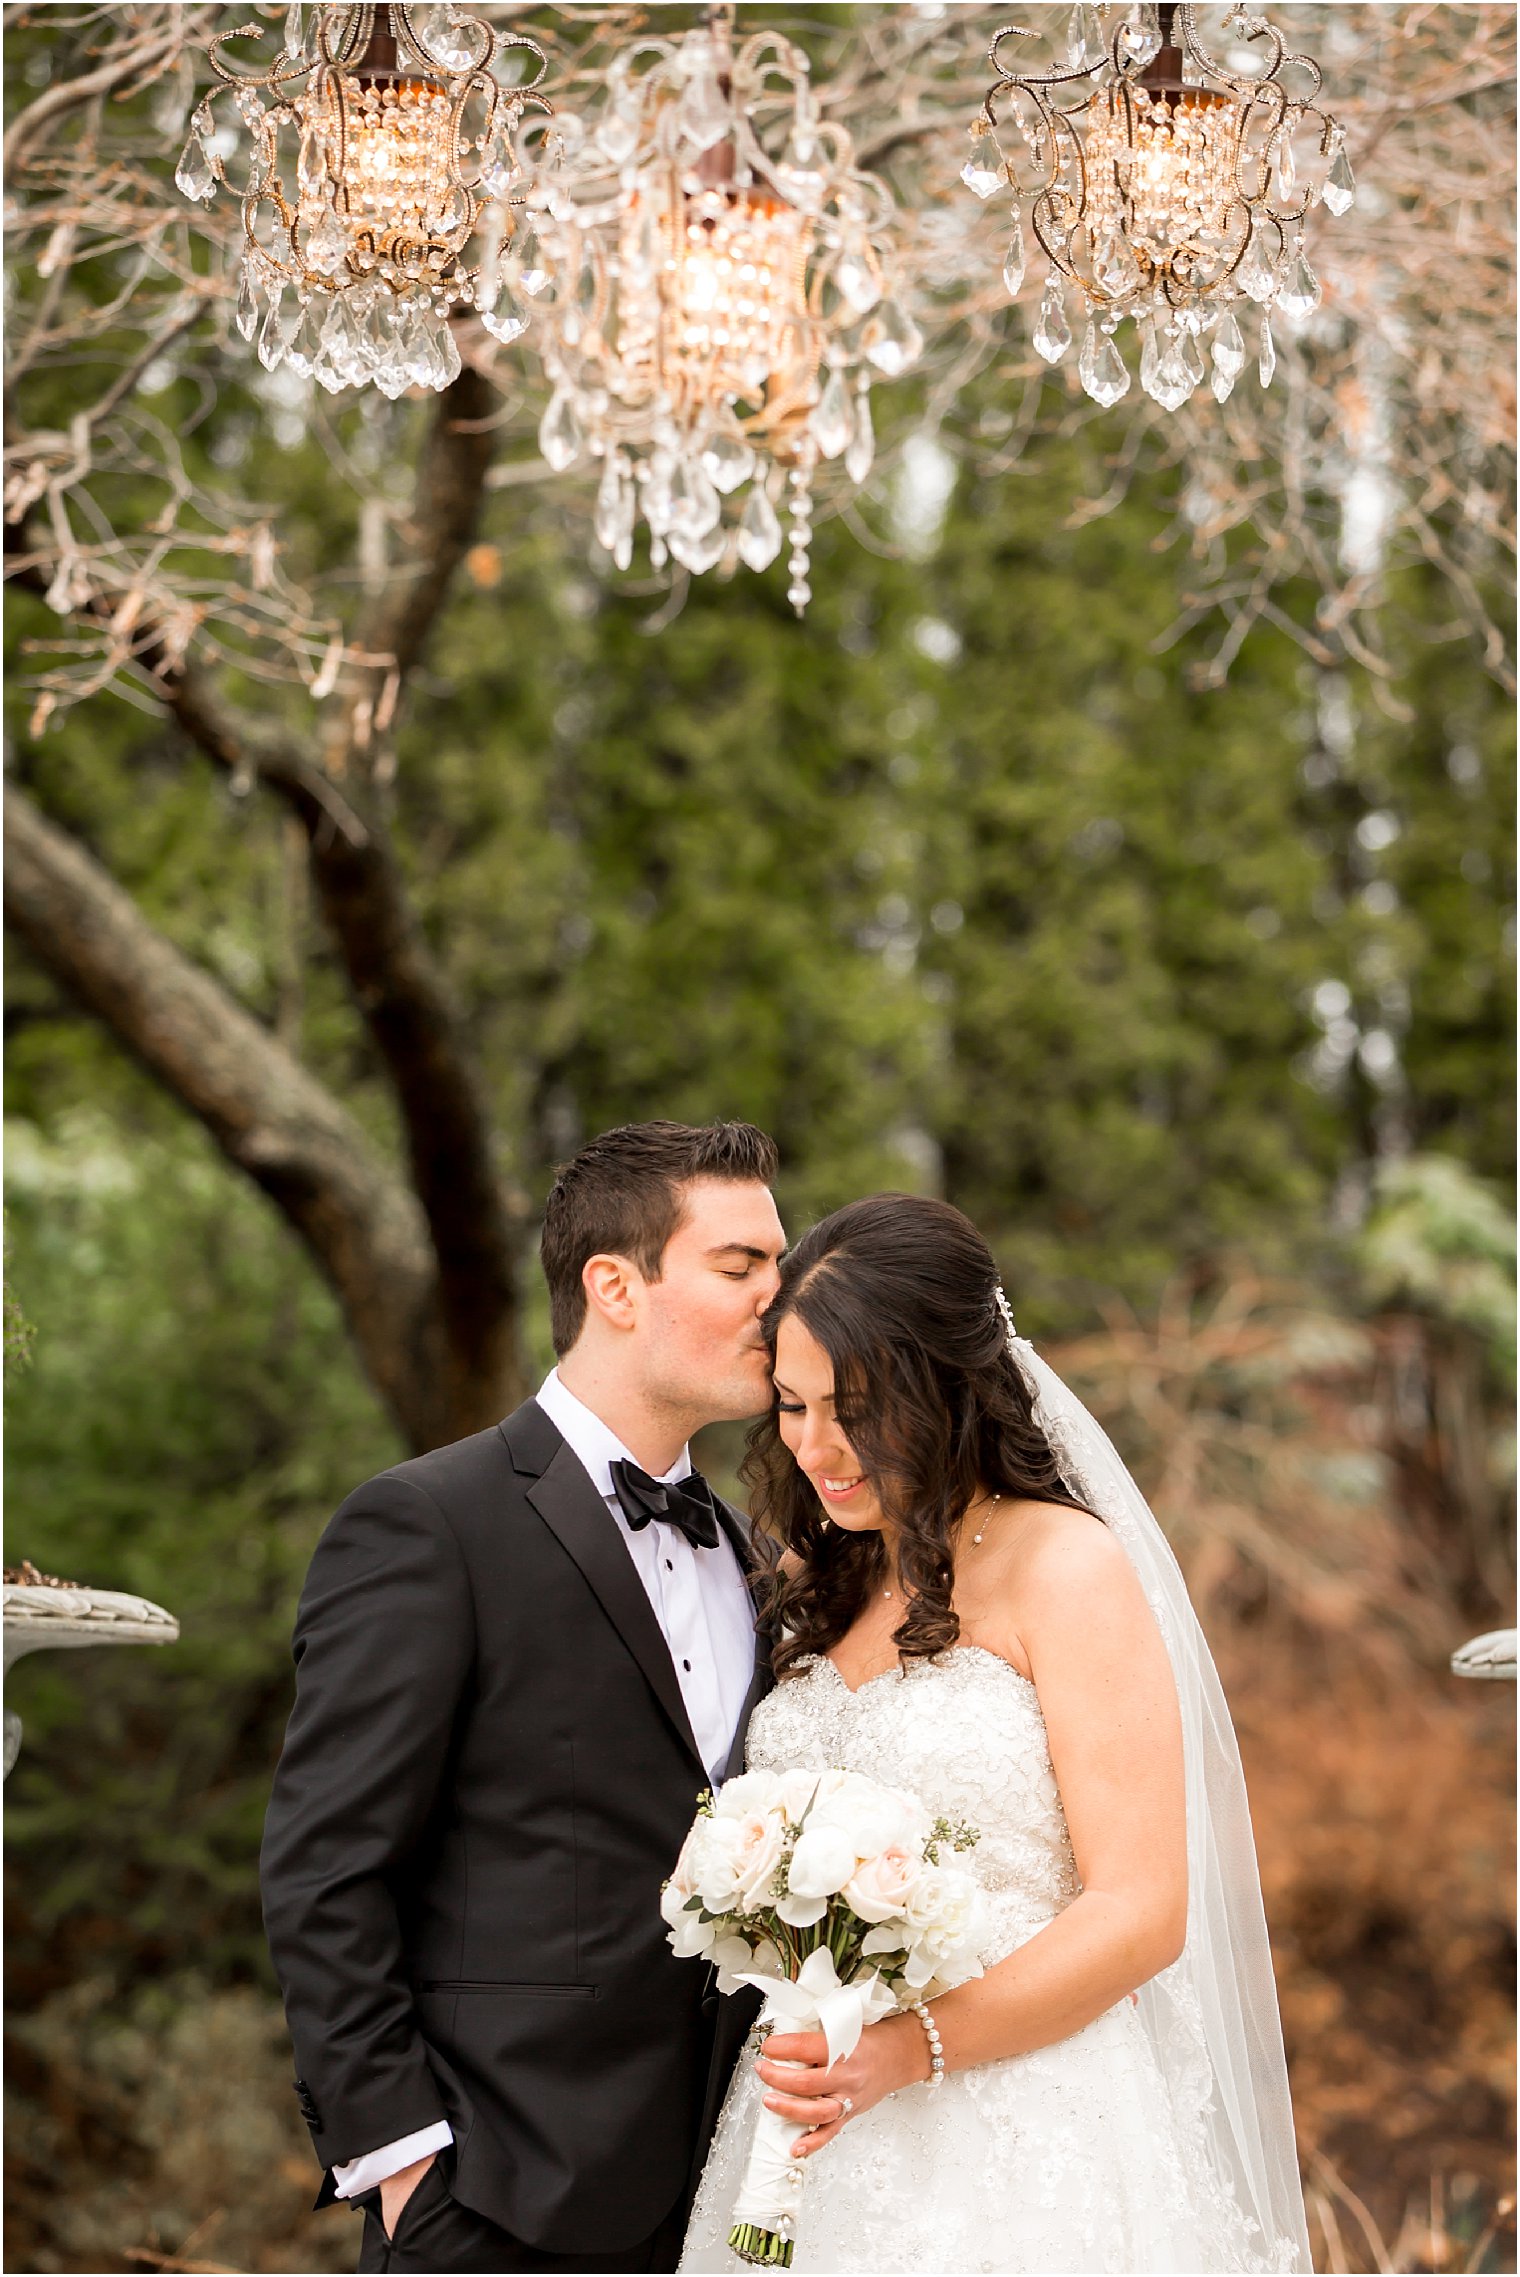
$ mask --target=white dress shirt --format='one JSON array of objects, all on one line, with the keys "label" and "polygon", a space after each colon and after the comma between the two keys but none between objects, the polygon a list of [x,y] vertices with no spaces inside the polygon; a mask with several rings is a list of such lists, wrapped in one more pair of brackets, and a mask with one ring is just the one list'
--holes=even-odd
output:
[{"label": "white dress shirt", "polygon": [[[696,1549],[676,1527],[656,1521],[637,1531],[630,1528],[613,1491],[610,1466],[614,1460],[636,1460],[608,1425],[563,1385],[556,1370],[550,1371],[536,1399],[586,1470],[623,1538],[668,1647],[698,1752],[716,1783],[728,1758],[755,1668],[754,1609],[741,1564],[725,1532],[715,1549]],[[332,2169],[337,2197],[352,2198],[454,2141],[450,2125],[443,2121]],[[685,1447],[673,1467],[659,1475],[663,1483],[677,1483],[694,1469]]]},{"label": "white dress shirt", "polygon": [[[536,1399],[584,1466],[622,1535],[670,1651],[698,1752],[716,1782],[727,1760],[753,1674],[755,1654],[754,1608],[738,1557],[724,1533],[715,1549],[696,1549],[676,1527],[656,1521],[637,1531],[630,1528],[613,1491],[610,1467],[615,1460],[636,1461],[614,1432],[563,1384],[556,1371],[550,1371]],[[660,1479],[674,1484],[692,1474],[689,1451],[685,1448]]]}]

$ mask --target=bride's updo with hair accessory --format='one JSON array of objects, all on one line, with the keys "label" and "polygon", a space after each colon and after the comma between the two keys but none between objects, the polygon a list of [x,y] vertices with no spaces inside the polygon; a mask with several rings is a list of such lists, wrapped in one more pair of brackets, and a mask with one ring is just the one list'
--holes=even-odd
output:
[{"label": "bride's updo with hair accessory", "polygon": [[[991,1251],[971,1221],[952,1205],[929,1198],[887,1192],[851,1204],[820,1222],[783,1258],[781,1288],[762,1325],[773,1353],[780,1322],[794,1314],[832,1361],[836,1417],[892,1529],[905,1604],[894,1641],[904,1659],[930,1657],[956,1644],[961,1623],[952,1606],[955,1537],[963,1515],[980,1492],[1082,1508],[1065,1486],[1009,1344],[1011,1319]],[[849,1630],[887,1569],[883,1536],[831,1526],[811,1485],[781,1441],[776,1407],[753,1428],[743,1472],[759,1522],[794,1555],[794,1570],[776,1572],[772,1613],[782,1636],[774,1664],[779,1677],[804,1657],[826,1652]]]}]

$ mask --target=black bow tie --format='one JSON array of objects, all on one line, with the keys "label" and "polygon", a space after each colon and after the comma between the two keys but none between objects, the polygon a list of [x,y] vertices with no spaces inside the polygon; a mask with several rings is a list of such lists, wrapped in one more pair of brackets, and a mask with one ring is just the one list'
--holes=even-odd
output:
[{"label": "black bow tie", "polygon": [[696,1548],[716,1548],[721,1535],[711,1489],[696,1471],[674,1484],[656,1480],[629,1459],[612,1461],[610,1471],[615,1496],[631,1530],[637,1532],[656,1521],[674,1526]]}]

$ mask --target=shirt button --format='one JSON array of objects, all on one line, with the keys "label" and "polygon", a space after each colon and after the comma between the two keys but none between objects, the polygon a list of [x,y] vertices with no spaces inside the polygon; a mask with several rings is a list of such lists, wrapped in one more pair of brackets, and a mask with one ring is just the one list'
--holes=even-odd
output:
[{"label": "shirt button", "polygon": [[673,1561],[668,1558],[665,1561],[667,1570],[673,1571]]},{"label": "shirt button", "polygon": [[682,1665],[685,1672],[691,1672],[692,1665],[689,1659],[683,1659]]}]

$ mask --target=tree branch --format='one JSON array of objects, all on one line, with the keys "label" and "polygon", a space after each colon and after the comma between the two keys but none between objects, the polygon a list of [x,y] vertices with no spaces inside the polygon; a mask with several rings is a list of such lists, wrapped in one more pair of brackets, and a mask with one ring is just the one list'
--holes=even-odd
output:
[{"label": "tree branch", "polygon": [[217,984],[153,928],[110,874],[14,786],[7,790],[4,820],[6,918],[43,964],[204,1124],[226,1157],[264,1190],[312,1250],[339,1298],[367,1372],[411,1444],[421,1449],[453,1434],[455,1419],[436,1389],[444,1379],[436,1270],[420,1208],[402,1181],[377,1159],[361,1127],[302,1066]]},{"label": "tree branch", "polygon": [[371,654],[389,653],[398,678],[404,681],[417,660],[444,601],[451,578],[473,534],[497,436],[490,419],[497,398],[490,382],[479,370],[467,365],[438,400],[437,412],[419,461],[408,538],[414,569],[409,577],[394,580],[378,597],[360,630],[358,645]]},{"label": "tree branch", "polygon": [[[496,1170],[490,1119],[456,1004],[425,938],[378,809],[357,787],[351,797],[285,741],[259,741],[227,717],[196,672],[182,667],[156,676],[164,701],[197,746],[231,774],[252,773],[286,798],[308,832],[314,885],[344,962],[355,999],[389,1074],[404,1127],[413,1183],[426,1217],[439,1268],[440,1298],[458,1410],[480,1425],[495,1419],[517,1386],[515,1229]],[[442,396],[419,464],[413,520],[413,575],[380,598],[353,644],[364,655],[390,658],[383,670],[404,678],[421,652],[476,522],[494,437],[477,424],[490,411],[491,386],[468,367]],[[344,783],[360,781],[353,744],[355,720],[372,716],[367,706],[350,714],[349,746],[341,755]]]},{"label": "tree branch", "polygon": [[41,140],[55,132],[58,119],[68,110],[80,106],[92,96],[117,87],[135,75],[144,80],[155,75],[183,44],[183,33],[178,27],[159,31],[107,54],[106,60],[90,72],[52,84],[15,118],[5,138],[4,164],[7,177],[14,182],[19,166]]},{"label": "tree branch", "polygon": [[[194,745],[237,784],[262,783],[284,800],[307,834],[314,887],[346,969],[353,996],[391,1080],[404,1130],[411,1174],[437,1260],[448,1402],[462,1432],[495,1421],[520,1391],[516,1334],[515,1227],[497,1177],[491,1123],[457,1008],[421,928],[387,831],[352,748],[358,710],[351,712],[337,780],[288,735],[263,729],[228,712],[200,670],[171,657],[161,641],[139,641],[136,666]],[[418,472],[413,574],[382,598],[350,649],[389,660],[377,670],[400,673],[416,661],[474,525],[493,440],[474,425],[490,401],[489,383],[467,369],[442,398]],[[40,592],[47,581],[33,564],[15,569],[12,582]],[[109,615],[108,595],[88,602],[85,614]],[[21,532],[10,530],[6,541],[24,549]]]}]

